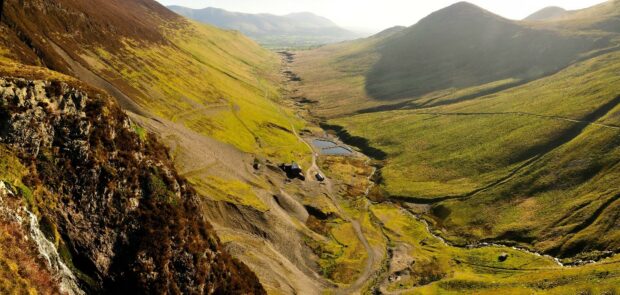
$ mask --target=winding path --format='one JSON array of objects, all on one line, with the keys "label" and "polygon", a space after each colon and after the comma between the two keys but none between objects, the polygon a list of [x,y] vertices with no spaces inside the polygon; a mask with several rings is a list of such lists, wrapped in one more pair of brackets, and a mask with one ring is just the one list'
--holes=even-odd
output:
[{"label": "winding path", "polygon": [[368,281],[374,272],[373,265],[382,257],[377,257],[378,255],[371,246],[363,232],[359,221],[349,217],[339,204],[334,194],[334,187],[332,181],[321,170],[317,164],[318,153],[311,144],[301,137],[292,123],[291,126],[294,135],[312,151],[312,162],[311,167],[307,169],[306,174],[309,181],[317,173],[321,173],[325,178],[324,182],[327,192],[326,194],[335,206],[339,214],[343,219],[351,224],[358,239],[364,247],[367,253],[366,263],[361,274],[354,283],[345,289],[334,290],[338,294],[349,294],[358,293]]},{"label": "winding path", "polygon": [[[312,152],[312,160],[311,165],[306,171],[306,176],[308,181],[312,181],[317,173],[319,173],[324,176],[325,180],[323,181],[327,192],[326,194],[335,206],[339,214],[343,219],[351,224],[357,238],[363,245],[367,254],[366,262],[363,270],[355,282],[346,288],[333,290],[337,294],[354,294],[359,293],[364,286],[370,279],[374,272],[373,267],[375,263],[381,259],[371,246],[363,232],[362,227],[359,221],[352,218],[343,210],[335,196],[333,182],[328,178],[326,174],[322,172],[320,168],[317,164],[318,153],[311,143],[305,140],[299,133],[292,122],[289,122],[293,133],[298,140],[306,145]],[[281,113],[285,115],[285,113],[281,106],[277,105]],[[268,92],[265,91],[266,98],[268,98]]]},{"label": "winding path", "polygon": [[485,115],[489,116],[494,115],[507,115],[528,116],[546,119],[559,120],[573,123],[584,124],[600,127],[613,129],[616,130],[620,130],[620,126],[600,123],[594,121],[586,120],[574,119],[560,116],[548,115],[544,115],[532,113],[524,112],[444,112],[416,112],[415,114],[425,115],[444,116],[480,116]]}]

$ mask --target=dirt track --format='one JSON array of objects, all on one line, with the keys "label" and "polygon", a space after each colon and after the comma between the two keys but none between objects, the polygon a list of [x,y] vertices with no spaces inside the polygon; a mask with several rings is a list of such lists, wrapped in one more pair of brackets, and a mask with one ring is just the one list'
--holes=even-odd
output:
[{"label": "dirt track", "polygon": [[342,209],[336,197],[333,183],[319,167],[317,164],[317,158],[319,153],[313,146],[313,145],[300,136],[294,125],[291,122],[291,129],[296,137],[308,147],[312,152],[312,165],[307,169],[306,174],[308,181],[316,181],[314,177],[318,173],[322,174],[325,178],[323,182],[326,191],[326,195],[330,198],[332,202],[336,207],[340,216],[352,225],[356,236],[364,247],[367,253],[367,257],[365,265],[361,275],[357,278],[355,282],[345,289],[335,289],[336,294],[358,294],[371,277],[375,271],[373,268],[376,262],[382,259],[371,246],[363,232],[359,221],[352,218]]}]

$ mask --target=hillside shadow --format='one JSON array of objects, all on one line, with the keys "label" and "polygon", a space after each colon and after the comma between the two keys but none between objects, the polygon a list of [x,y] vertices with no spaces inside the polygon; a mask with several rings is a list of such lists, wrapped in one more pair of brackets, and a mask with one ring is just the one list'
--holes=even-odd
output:
[{"label": "hillside shadow", "polygon": [[557,71],[578,60],[582,54],[610,46],[609,37],[592,36],[572,34],[561,34],[557,32],[533,29],[472,8],[458,7],[437,12],[383,44],[378,50],[380,57],[367,74],[365,89],[369,96],[378,100],[386,101],[410,98],[414,99],[428,93],[449,88],[466,88],[506,79],[529,80],[536,79]]},{"label": "hillside shadow", "polygon": [[388,154],[380,149],[371,146],[368,139],[361,137],[352,135],[346,130],[341,126],[335,125],[331,125],[324,123],[320,123],[320,127],[325,130],[330,130],[335,132],[336,134],[345,144],[356,147],[364,154],[374,159],[379,160],[385,160]]}]

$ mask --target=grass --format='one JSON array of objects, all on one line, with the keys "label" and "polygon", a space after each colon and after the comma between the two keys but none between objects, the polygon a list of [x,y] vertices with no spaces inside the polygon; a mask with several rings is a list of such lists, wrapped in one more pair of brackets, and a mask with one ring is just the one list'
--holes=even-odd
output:
[{"label": "grass", "polygon": [[[369,259],[368,251],[356,233],[354,226],[350,220],[355,220],[360,226],[361,231],[371,247],[378,253],[384,253],[386,242],[380,228],[373,220],[367,209],[367,201],[363,196],[365,188],[369,185],[368,178],[371,172],[371,168],[367,166],[365,158],[351,157],[321,156],[319,159],[322,169],[328,176],[334,184],[335,198],[336,204],[328,197],[324,195],[302,199],[303,204],[320,210],[325,218],[319,219],[312,217],[308,224],[311,229],[326,239],[307,238],[306,243],[318,257],[320,272],[323,276],[344,287],[356,281],[365,270]],[[372,271],[380,268],[381,258],[378,254],[372,265]]]},{"label": "grass", "polygon": [[137,135],[139,136],[140,140],[144,142],[146,139],[148,133],[147,132],[144,128],[136,124],[132,123],[132,128]]},{"label": "grass", "polygon": [[[297,139],[293,131],[304,129],[305,123],[290,111],[280,105],[279,80],[280,57],[237,32],[221,30],[211,26],[192,22],[182,26],[162,28],[164,36],[169,43],[153,44],[146,46],[136,40],[125,38],[121,50],[112,52],[102,47],[97,47],[82,54],[82,59],[87,62],[89,68],[112,83],[151,114],[180,124],[200,134],[231,145],[239,150],[276,163],[296,161],[302,163],[309,161],[311,152],[305,144]],[[233,175],[213,176],[190,179],[200,193],[213,199],[251,206],[263,212],[268,209],[243,180]]]},{"label": "grass", "polygon": [[352,157],[330,156],[321,156],[318,163],[323,171],[329,172],[328,177],[337,179],[345,185],[346,192],[346,196],[354,198],[360,197],[364,195],[367,188],[371,185],[371,181],[369,179],[372,173],[372,167],[368,166],[365,159]]},{"label": "grass", "polygon": [[[461,196],[493,184],[516,171],[513,177],[464,201],[449,201],[440,206],[438,222],[449,229],[448,236],[455,241],[462,243],[485,238],[514,239],[526,244],[533,244],[537,249],[564,255],[597,249],[617,249],[616,235],[610,227],[616,220],[612,212],[614,202],[608,209],[603,206],[617,194],[613,184],[617,178],[616,165],[619,156],[615,151],[618,130],[606,126],[594,125],[590,126],[562,119],[586,119],[598,109],[604,109],[598,122],[612,126],[618,125],[618,108],[613,108],[613,100],[620,92],[620,82],[617,73],[620,68],[620,53],[611,53],[575,65],[555,75],[491,95],[447,105],[415,110],[378,112],[331,120],[328,123],[344,126],[352,135],[367,138],[372,146],[381,149],[389,155],[381,172],[384,181],[382,186],[389,195],[419,201]],[[523,167],[530,158],[545,155],[534,163]],[[569,214],[576,208],[580,208],[577,214]],[[586,217],[593,215],[594,222]]]},{"label": "grass", "polygon": [[290,112],[282,110],[277,102],[279,98],[276,77],[279,61],[276,55],[260,47],[252,41],[235,32],[220,30],[209,26],[194,23],[181,29],[168,29],[165,36],[175,45],[162,45],[143,47],[129,39],[125,40],[122,54],[110,53],[99,47],[91,58],[91,68],[97,70],[99,64],[109,65],[99,73],[112,81],[116,81],[132,98],[149,111],[162,117],[183,124],[193,130],[234,146],[243,151],[282,160],[288,160],[309,152],[303,144],[297,141],[291,129],[291,125],[302,128],[303,122],[294,118]]},{"label": "grass", "polygon": [[[387,152],[390,156],[383,173],[386,180],[386,188],[389,194],[403,196],[430,197],[464,193],[480,187],[506,173],[531,155],[522,152],[543,144],[576,123],[559,119],[527,115],[555,116],[572,119],[579,119],[613,99],[620,90],[616,86],[619,79],[614,74],[618,69],[619,54],[612,54],[579,64],[554,76],[530,83],[514,89],[473,100],[445,106],[418,110],[378,112],[329,121],[343,126],[354,135],[369,139],[371,144]],[[600,121],[604,123],[614,124],[611,116]]]},{"label": "grass", "polygon": [[189,181],[196,190],[202,195],[207,196],[211,199],[225,201],[240,205],[249,206],[264,212],[270,208],[257,196],[252,187],[248,183],[232,179],[227,179],[215,176],[206,176],[199,178],[190,178]]},{"label": "grass", "polygon": [[27,234],[19,225],[0,222],[0,292],[4,294],[50,294],[57,293],[56,283],[52,275],[47,270],[44,264],[36,259],[38,257],[35,248],[28,239]]},{"label": "grass", "polygon": [[[473,292],[477,294],[564,294],[580,290],[591,289],[596,295],[608,291],[616,291],[620,273],[617,267],[618,259],[609,259],[599,264],[576,268],[560,268],[551,259],[526,253],[503,247],[488,247],[476,249],[467,249],[448,246],[430,234],[423,223],[393,205],[387,204],[371,206],[371,211],[384,225],[392,245],[403,243],[412,246],[403,255],[408,256],[416,262],[411,267],[411,275],[405,275],[387,286],[388,290],[397,291],[408,290],[405,294],[460,294]],[[499,263],[498,256],[503,253],[508,253],[508,260]],[[436,277],[429,277],[434,272]]]},{"label": "grass", "polygon": [[17,159],[13,153],[3,146],[0,146],[0,180],[6,183],[16,189],[16,193],[19,193],[23,198],[27,205],[35,212],[37,212],[35,197],[32,189],[25,185],[22,180],[28,173],[27,168]]},{"label": "grass", "polygon": [[330,274],[330,278],[337,282],[346,283],[352,283],[361,272],[364,266],[364,262],[367,257],[367,254],[363,246],[358,240],[351,223],[341,223],[334,227],[331,232],[332,236],[342,247],[342,253],[335,261],[336,266]]},{"label": "grass", "polygon": [[317,116],[326,117],[332,117],[349,113],[353,111],[382,105],[382,103],[373,101],[365,92],[366,72],[380,57],[378,53],[374,47],[392,34],[390,33],[380,36],[367,38],[340,44],[328,45],[317,49],[297,52],[292,68],[297,73],[302,75],[303,82],[300,86],[300,90],[305,95],[321,103],[313,111]]},{"label": "grass", "polygon": [[[0,293],[7,294],[32,294],[57,292],[54,279],[42,262],[37,259],[38,255],[34,245],[28,240],[27,233],[20,225],[3,216],[0,220]],[[7,184],[10,188],[15,188],[18,195],[23,195],[23,200],[32,206],[34,201],[31,191],[21,181],[27,170],[14,155],[3,146],[0,146],[0,180]],[[1,199],[3,209],[9,209],[11,199]]]}]

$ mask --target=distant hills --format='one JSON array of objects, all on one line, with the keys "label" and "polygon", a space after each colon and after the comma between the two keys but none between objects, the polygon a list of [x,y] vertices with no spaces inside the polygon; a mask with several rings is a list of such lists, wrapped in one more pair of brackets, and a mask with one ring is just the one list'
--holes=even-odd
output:
[{"label": "distant hills", "polygon": [[566,14],[568,11],[560,7],[555,7],[551,6],[553,7],[547,7],[540,10],[532,14],[524,19],[525,20],[532,21],[536,21],[547,20],[555,18],[560,17]]},{"label": "distant hills", "polygon": [[267,14],[252,14],[232,12],[217,8],[192,9],[180,6],[169,6],[168,8],[181,15],[197,21],[209,24],[226,29],[238,30],[262,44],[271,47],[289,47],[308,46],[332,43],[359,38],[362,34],[343,29],[329,19],[307,12],[289,14],[282,16]]},{"label": "distant hills", "polygon": [[530,25],[547,29],[572,30],[600,31],[612,33],[620,33],[620,0],[611,0],[602,3],[595,6],[583,9],[570,11],[566,11],[562,13],[557,9],[550,8],[544,9],[532,15],[524,20],[530,21]]}]

